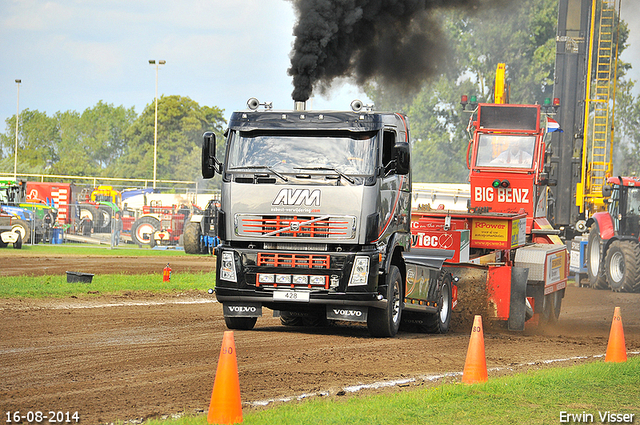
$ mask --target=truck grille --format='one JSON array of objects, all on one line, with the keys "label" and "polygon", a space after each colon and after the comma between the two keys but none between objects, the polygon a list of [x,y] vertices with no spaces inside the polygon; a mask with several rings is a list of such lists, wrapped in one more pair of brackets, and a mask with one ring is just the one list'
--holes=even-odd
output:
[{"label": "truck grille", "polygon": [[257,262],[257,266],[276,267],[287,267],[294,268],[298,267],[302,268],[321,269],[328,269],[330,262],[329,255],[298,254],[290,253],[258,253]]},{"label": "truck grille", "polygon": [[237,215],[237,222],[236,233],[240,236],[256,236],[279,237],[302,238],[325,238],[348,239],[354,238],[355,234],[355,217],[351,216],[343,216],[339,217],[333,216],[282,216],[278,215],[270,216],[244,215]]}]

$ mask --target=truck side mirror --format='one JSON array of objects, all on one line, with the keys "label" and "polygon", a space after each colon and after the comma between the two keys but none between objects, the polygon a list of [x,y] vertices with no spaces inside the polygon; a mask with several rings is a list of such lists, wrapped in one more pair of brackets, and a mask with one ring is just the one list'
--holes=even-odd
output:
[{"label": "truck side mirror", "polygon": [[396,164],[396,173],[398,174],[405,175],[409,173],[410,169],[410,151],[409,144],[403,143],[394,146],[394,157]]},{"label": "truck side mirror", "polygon": [[203,134],[202,155],[202,174],[203,178],[207,179],[211,178],[215,175],[216,169],[216,160],[215,156],[216,144],[216,135],[212,132],[206,132]]},{"label": "truck side mirror", "polygon": [[602,196],[606,198],[610,197],[612,193],[612,186],[610,185],[603,185],[602,190]]}]

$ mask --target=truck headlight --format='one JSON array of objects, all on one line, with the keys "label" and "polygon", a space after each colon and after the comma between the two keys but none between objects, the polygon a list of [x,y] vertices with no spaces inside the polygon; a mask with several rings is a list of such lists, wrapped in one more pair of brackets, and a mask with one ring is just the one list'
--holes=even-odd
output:
[{"label": "truck headlight", "polygon": [[227,251],[223,251],[222,254],[221,275],[221,279],[233,282],[237,282],[237,275],[235,265],[234,255],[233,252]]},{"label": "truck headlight", "polygon": [[348,286],[366,285],[368,284],[369,266],[369,257],[356,256],[352,270]]}]

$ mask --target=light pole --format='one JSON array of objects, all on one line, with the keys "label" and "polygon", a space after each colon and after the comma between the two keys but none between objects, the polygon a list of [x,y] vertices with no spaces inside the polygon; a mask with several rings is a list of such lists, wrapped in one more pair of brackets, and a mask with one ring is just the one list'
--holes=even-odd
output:
[{"label": "light pole", "polygon": [[154,157],[153,180],[153,188],[156,189],[157,155],[157,125],[158,103],[158,73],[159,65],[167,64],[165,60],[159,60],[156,64],[156,60],[149,60],[149,65],[154,65],[156,70],[155,89],[155,112],[154,135]]},{"label": "light pole", "polygon": [[21,79],[16,79],[15,81],[17,84],[17,102],[16,125],[15,137],[14,160],[14,179],[18,180],[17,179],[17,162],[18,142],[19,108],[19,89],[21,81]]}]

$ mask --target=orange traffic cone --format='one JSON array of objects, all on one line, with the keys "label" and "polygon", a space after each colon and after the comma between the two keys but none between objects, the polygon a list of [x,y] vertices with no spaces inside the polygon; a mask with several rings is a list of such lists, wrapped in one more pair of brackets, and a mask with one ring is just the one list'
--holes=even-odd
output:
[{"label": "orange traffic cone", "polygon": [[606,353],[605,362],[626,362],[627,358],[625,341],[621,316],[620,311],[620,307],[615,307],[613,319]]},{"label": "orange traffic cone", "polygon": [[240,392],[236,353],[234,340],[233,331],[225,331],[217,368],[207,419],[209,424],[234,424],[243,422]]},{"label": "orange traffic cone", "polygon": [[474,321],[462,378],[462,382],[471,384],[473,383],[486,382],[488,379],[482,323],[482,317],[476,314]]}]

